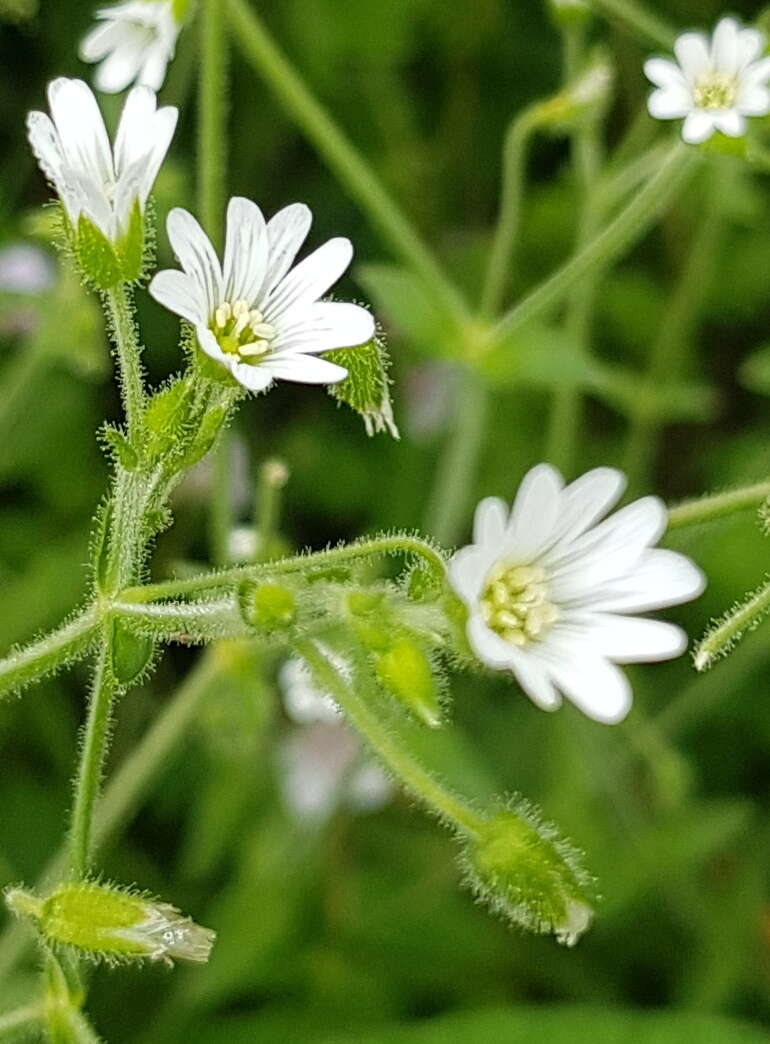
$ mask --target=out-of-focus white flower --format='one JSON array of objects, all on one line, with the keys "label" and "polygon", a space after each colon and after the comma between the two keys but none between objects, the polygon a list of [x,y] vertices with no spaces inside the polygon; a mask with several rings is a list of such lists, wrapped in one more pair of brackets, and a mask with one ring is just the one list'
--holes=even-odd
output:
[{"label": "out-of-focus white flower", "polygon": [[652,116],[659,119],[684,119],[682,138],[690,144],[703,143],[717,130],[729,137],[740,137],[746,132],[746,117],[767,115],[770,111],[770,57],[762,57],[765,49],[765,37],[759,30],[743,27],[734,18],[723,18],[716,27],[710,40],[703,32],[688,32],[678,36],[674,46],[676,61],[654,57],[645,63],[645,74],[658,88],[649,96],[648,107]]},{"label": "out-of-focus white flower", "polygon": [[168,63],[173,59],[181,24],[176,15],[174,0],[130,0],[98,9],[96,15],[98,23],[84,38],[79,49],[82,61],[99,64],[95,74],[95,83],[98,90],[108,93],[119,93],[133,83],[146,86],[158,92],[164,82]]},{"label": "out-of-focus white flower", "polygon": [[[284,664],[279,674],[279,682],[287,715],[300,727],[289,735],[279,751],[282,790],[287,807],[301,820],[325,820],[340,804],[360,812],[372,812],[382,807],[392,797],[392,785],[379,765],[362,758],[363,750],[359,738],[346,723],[333,700],[326,694],[317,689],[304,662],[294,657]],[[338,670],[347,673],[348,669],[344,661],[327,650],[327,654]]]},{"label": "out-of-focus white flower", "polygon": [[149,291],[164,306],[194,325],[201,350],[228,370],[234,379],[251,391],[263,391],[277,379],[314,384],[334,383],[347,377],[347,370],[318,356],[333,349],[365,344],[375,335],[374,319],[366,309],[354,304],[319,300],[349,267],[353,253],[352,244],[344,237],[330,240],[292,269],[292,263],[308,234],[313,216],[304,204],[289,205],[267,222],[256,204],[242,197],[232,198],[228,208],[225,254],[223,267],[207,237],[191,213],[177,207],[168,217],[168,236],[184,271],[166,270],[155,275]]},{"label": "out-of-focus white flower", "polygon": [[93,92],[83,81],[60,78],[50,84],[48,94],[51,116],[41,112],[30,112],[27,122],[30,144],[42,170],[57,192],[72,225],[77,228],[80,217],[87,218],[112,244],[118,244],[127,235],[137,207],[141,215],[173,136],[178,114],[173,106],[158,109],[154,92],[146,87],[135,87],[127,97],[118,128],[114,149],[110,143],[102,115]]},{"label": "out-of-focus white flower", "polygon": [[51,256],[41,248],[25,243],[13,243],[0,250],[0,291],[13,294],[37,295],[45,292],[54,286],[56,272],[55,265]]},{"label": "out-of-focus white flower", "polygon": [[674,605],[696,597],[705,587],[704,575],[686,556],[654,547],[668,524],[665,506],[655,497],[643,497],[601,522],[620,497],[626,481],[621,472],[608,468],[595,469],[566,487],[559,472],[544,463],[531,470],[523,480],[511,512],[500,498],[487,498],[480,503],[475,514],[474,543],[458,552],[450,564],[450,582],[468,609],[467,635],[474,652],[489,667],[512,672],[531,699],[543,709],[554,710],[561,705],[563,694],[592,719],[610,724],[623,720],[632,705],[629,681],[616,664],[656,661],[681,655],[688,643],[683,630],[669,623],[626,615]]}]

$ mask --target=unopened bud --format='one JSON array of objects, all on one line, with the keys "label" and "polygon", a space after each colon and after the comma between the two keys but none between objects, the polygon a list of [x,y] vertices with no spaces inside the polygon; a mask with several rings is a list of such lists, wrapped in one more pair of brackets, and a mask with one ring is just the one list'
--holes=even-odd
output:
[{"label": "unopened bud", "polygon": [[559,837],[554,827],[543,823],[529,805],[523,805],[515,810],[504,810],[486,822],[479,836],[468,840],[462,861],[473,891],[496,911],[518,926],[537,933],[552,933],[561,944],[573,946],[590,925],[594,914],[590,902],[592,880],[582,865],[579,854]]},{"label": "unopened bud", "polygon": [[296,614],[296,602],[294,594],[290,589],[274,584],[263,584],[246,588],[244,603],[245,614],[248,623],[262,630],[272,631],[286,629],[294,622]]},{"label": "unopened bud", "polygon": [[79,882],[62,885],[47,898],[41,899],[19,888],[11,888],[6,893],[6,903],[15,914],[32,918],[46,942],[52,945],[72,947],[97,960],[112,962],[139,960],[161,961],[171,967],[176,959],[204,964],[208,959],[215,939],[214,931],[198,925],[170,904],[153,901],[141,895],[114,886],[92,882]]},{"label": "unopened bud", "polygon": [[614,71],[609,59],[603,51],[597,49],[581,74],[560,92],[537,106],[537,123],[544,128],[553,128],[559,132],[574,126],[584,120],[596,119],[604,113],[610,101],[614,78]]},{"label": "unopened bud", "polygon": [[131,213],[127,227],[115,240],[108,238],[102,230],[81,213],[75,225],[65,218],[65,227],[72,252],[84,277],[100,290],[112,290],[121,283],[134,281],[140,278],[143,266],[145,243],[145,216],[137,202]]},{"label": "unopened bud", "polygon": [[399,638],[392,643],[389,649],[377,658],[376,673],[381,685],[411,713],[432,729],[441,725],[441,712],[438,688],[433,673],[432,665],[426,653],[416,642],[409,638]]}]

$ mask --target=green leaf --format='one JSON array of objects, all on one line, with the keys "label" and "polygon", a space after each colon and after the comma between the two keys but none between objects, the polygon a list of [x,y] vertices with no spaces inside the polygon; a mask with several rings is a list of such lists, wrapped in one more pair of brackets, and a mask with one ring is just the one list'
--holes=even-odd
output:
[{"label": "green leaf", "polygon": [[378,312],[388,319],[390,325],[407,338],[415,349],[431,356],[458,358],[461,354],[461,347],[444,313],[436,305],[434,300],[423,288],[416,276],[395,266],[371,264],[359,267],[357,275],[368,294],[376,304]]},{"label": "green leaf", "polygon": [[126,626],[122,621],[118,620],[114,623],[112,647],[112,670],[116,680],[122,686],[127,686],[134,682],[146,670],[152,659],[155,648],[154,641],[145,635],[137,634]]},{"label": "green leaf", "polygon": [[757,394],[770,396],[770,342],[755,350],[742,364],[739,370],[739,380],[744,387]]},{"label": "green leaf", "polygon": [[119,465],[128,471],[133,471],[137,468],[139,461],[137,454],[126,437],[120,430],[108,425],[103,429],[102,436],[105,444],[112,454]]}]

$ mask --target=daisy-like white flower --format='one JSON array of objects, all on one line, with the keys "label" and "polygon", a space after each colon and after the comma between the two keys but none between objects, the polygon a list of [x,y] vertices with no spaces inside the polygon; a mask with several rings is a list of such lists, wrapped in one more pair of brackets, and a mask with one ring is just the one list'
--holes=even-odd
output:
[{"label": "daisy-like white flower", "polygon": [[565,696],[589,717],[606,724],[621,721],[631,708],[632,696],[628,680],[617,664],[656,661],[679,656],[687,647],[685,632],[670,623],[628,615],[673,605],[695,598],[705,587],[704,575],[685,555],[653,547],[667,528],[666,506],[656,497],[645,497],[604,518],[620,497],[626,481],[621,472],[607,468],[594,469],[566,487],[559,472],[545,463],[531,470],[523,480],[511,512],[502,500],[491,497],[480,502],[475,515],[474,543],[458,552],[450,564],[450,582],[468,609],[467,636],[476,655],[489,667],[512,672],[531,699],[545,710],[556,710]]},{"label": "daisy-like white flower", "polygon": [[746,117],[767,115],[770,111],[770,57],[764,56],[766,39],[759,30],[742,27],[734,18],[723,18],[716,27],[710,40],[701,32],[687,32],[678,37],[674,46],[676,61],[654,57],[645,63],[645,74],[657,88],[649,97],[648,106],[651,116],[660,119],[684,119],[682,138],[690,144],[703,143],[717,130],[729,137],[740,137],[746,132]]},{"label": "daisy-like white flower", "polygon": [[161,304],[194,325],[200,347],[210,357],[227,369],[235,380],[251,391],[264,390],[276,379],[315,384],[335,383],[347,377],[347,370],[317,355],[338,348],[361,345],[372,339],[376,328],[371,314],[359,305],[319,300],[349,267],[354,250],[345,238],[333,238],[291,269],[293,262],[310,229],[312,215],[304,204],[291,204],[266,222],[258,206],[247,199],[236,197],[229,201],[224,266],[194,216],[180,208],[170,211],[167,234],[184,271],[168,270],[155,275],[149,291]]},{"label": "daisy-like white flower", "polygon": [[99,63],[95,76],[95,83],[99,91],[118,94],[134,82],[159,91],[164,81],[168,64],[174,55],[181,24],[176,15],[174,0],[129,0],[96,11],[97,24],[84,38],[80,47],[80,57],[84,62]]},{"label": "daisy-like white flower", "polygon": [[[135,267],[140,267],[144,212],[146,203],[175,131],[178,112],[174,107],[157,108],[155,92],[145,87],[135,87],[126,98],[113,149],[95,95],[83,81],[60,78],[50,84],[48,94],[51,116],[41,112],[30,112],[27,123],[30,143],[41,169],[58,193],[74,234],[80,234],[83,219],[95,228],[112,246],[120,247],[126,257],[130,256]],[[124,278],[137,278],[139,271],[124,273]]]}]

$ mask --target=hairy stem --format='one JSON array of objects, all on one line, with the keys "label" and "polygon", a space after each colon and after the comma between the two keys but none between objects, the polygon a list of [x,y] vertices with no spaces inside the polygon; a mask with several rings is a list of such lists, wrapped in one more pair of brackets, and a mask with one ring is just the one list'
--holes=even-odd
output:
[{"label": "hairy stem", "polygon": [[118,362],[120,386],[129,439],[136,448],[139,442],[145,397],[141,359],[141,350],[134,315],[134,308],[129,289],[124,283],[105,293],[107,309]]},{"label": "hairy stem", "polygon": [[39,1029],[43,1015],[41,1007],[37,1005],[29,1005],[4,1014],[0,1016],[0,1042],[32,1039],[35,1031]]},{"label": "hairy stem", "polygon": [[770,578],[746,599],[705,636],[696,648],[694,662],[696,669],[705,670],[712,665],[717,658],[726,653],[748,632],[756,628],[770,611]]},{"label": "hairy stem", "polygon": [[351,195],[361,206],[394,249],[422,280],[449,317],[462,326],[468,321],[468,312],[461,296],[412,225],[355,147],[312,93],[270,36],[255,10],[244,0],[226,0],[234,35],[246,58],[266,81],[304,133],[321,154]]},{"label": "hairy stem", "polygon": [[442,554],[426,540],[406,535],[395,535],[362,540],[354,544],[268,563],[237,567],[182,580],[130,588],[121,593],[122,602],[144,602],[179,597],[200,592],[232,587],[245,580],[259,579],[310,570],[320,570],[343,565],[350,561],[382,555],[401,555],[419,557],[431,570],[438,579],[443,581],[446,573],[446,564]]},{"label": "hairy stem", "polygon": [[20,649],[13,651],[0,661],[0,698],[13,693],[38,680],[85,656],[96,638],[99,626],[99,616],[96,610],[88,609],[60,628]]},{"label": "hairy stem", "polygon": [[477,836],[483,823],[481,817],[464,801],[444,788],[410,753],[402,748],[393,732],[382,724],[353,687],[349,685],[313,641],[298,643],[298,651],[307,664],[321,689],[329,693],[374,751],[408,790],[414,796],[441,817],[472,837]]},{"label": "hairy stem", "polygon": [[112,675],[110,661],[111,648],[110,641],[105,634],[98,656],[90,699],[88,716],[75,788],[75,803],[73,811],[70,838],[70,870],[75,877],[82,877],[89,870],[93,845],[93,815],[103,776],[103,766],[108,743],[113,701],[116,691],[116,685]]},{"label": "hairy stem", "polygon": [[721,519],[743,511],[760,508],[770,497],[770,480],[749,486],[710,495],[687,501],[670,509],[668,529],[672,530],[705,523]]},{"label": "hairy stem", "polygon": [[654,175],[627,206],[598,236],[548,279],[528,295],[501,320],[490,334],[491,343],[499,343],[531,320],[542,315],[562,300],[575,284],[584,279],[595,270],[608,265],[639,239],[648,230],[694,170],[697,161],[692,151],[678,142],[671,150]]},{"label": "hairy stem", "polygon": [[669,51],[671,50],[676,36],[676,30],[670,24],[648,10],[636,0],[588,0],[589,4],[596,10],[606,15],[621,21],[650,42]]}]

